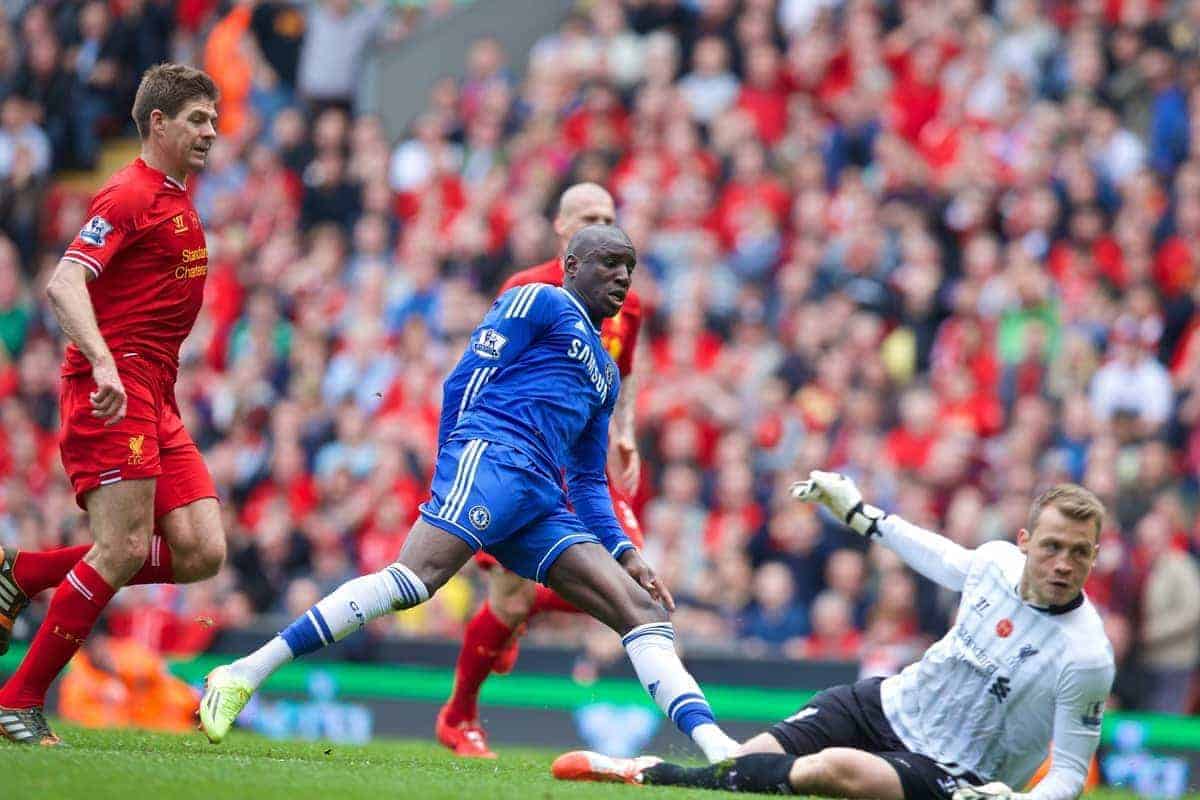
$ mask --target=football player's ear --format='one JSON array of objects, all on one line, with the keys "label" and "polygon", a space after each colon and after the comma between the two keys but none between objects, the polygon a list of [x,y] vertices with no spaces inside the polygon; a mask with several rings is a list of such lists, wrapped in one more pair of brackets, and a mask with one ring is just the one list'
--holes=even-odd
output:
[{"label": "football player's ear", "polygon": [[569,252],[564,256],[563,263],[564,273],[568,275],[573,276],[577,274],[579,265],[578,257],[573,252]]},{"label": "football player's ear", "polygon": [[1018,532],[1017,537],[1017,543],[1019,548],[1023,553],[1027,553],[1030,542],[1032,538],[1032,533],[1025,528],[1021,528]]}]

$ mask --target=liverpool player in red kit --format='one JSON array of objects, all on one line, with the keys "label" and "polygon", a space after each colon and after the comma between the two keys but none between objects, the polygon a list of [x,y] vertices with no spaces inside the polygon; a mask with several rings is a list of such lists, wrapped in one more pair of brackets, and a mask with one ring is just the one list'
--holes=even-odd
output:
[{"label": "liverpool player in red kit", "polygon": [[87,512],[95,544],[46,552],[0,552],[0,653],[8,648],[13,620],[34,594],[56,586],[47,614],[20,666],[0,690],[0,732],[11,741],[23,744],[59,745],[41,712],[48,687],[87,637],[101,611],[120,587],[137,583],[192,582],[215,575],[224,559],[225,543],[214,484],[197,449],[181,421],[173,390],[181,343],[189,333],[200,308],[207,269],[205,234],[185,188],[188,175],[204,168],[215,134],[217,90],[209,75],[184,65],[162,64],[147,70],[138,88],[132,114],[142,141],[141,157],[114,175],[94,197],[84,226],[65,253],[48,284],[47,293],[57,319],[70,341],[63,366],[60,395],[62,461],[79,503]]},{"label": "liverpool player in red kit", "polygon": [[[457,664],[453,694],[438,716],[435,732],[440,742],[460,756],[494,758],[478,716],[477,703],[481,686],[491,672],[506,673],[511,670],[517,656],[517,643],[527,619],[542,611],[580,612],[551,590],[501,568],[492,557],[480,550],[475,560],[490,573],[489,598],[468,623]],[[603,320],[601,338],[621,373],[621,389],[611,423],[609,470],[609,484],[616,516],[634,545],[642,546],[642,533],[625,493],[635,491],[639,476],[639,461],[634,434],[633,416],[636,388],[631,374],[636,341],[641,322],[641,310],[639,297],[631,289],[618,315]],[[615,223],[615,209],[611,195],[596,183],[582,183],[569,187],[562,195],[553,225],[562,251],[576,232],[587,225]],[[500,294],[516,286],[533,283],[562,285],[564,273],[560,257],[511,275]]]}]

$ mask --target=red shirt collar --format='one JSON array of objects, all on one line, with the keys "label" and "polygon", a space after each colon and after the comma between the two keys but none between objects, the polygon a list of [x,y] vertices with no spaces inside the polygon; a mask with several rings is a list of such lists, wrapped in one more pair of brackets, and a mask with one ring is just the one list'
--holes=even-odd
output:
[{"label": "red shirt collar", "polygon": [[186,183],[181,183],[176,179],[153,167],[148,164],[139,156],[134,163],[138,168],[160,178],[169,187],[182,191],[186,191]]}]

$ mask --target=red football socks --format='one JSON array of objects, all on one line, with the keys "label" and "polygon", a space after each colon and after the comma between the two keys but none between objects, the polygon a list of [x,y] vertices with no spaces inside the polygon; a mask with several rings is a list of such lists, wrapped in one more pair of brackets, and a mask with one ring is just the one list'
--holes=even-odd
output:
[{"label": "red football socks", "polygon": [[530,614],[530,618],[540,613],[554,611],[569,613],[583,613],[572,604],[565,600],[556,592],[548,587],[539,584],[536,588],[536,597]]},{"label": "red football socks", "polygon": [[[22,590],[31,598],[45,590],[60,584],[74,565],[80,561],[90,548],[88,544],[45,551],[21,551],[16,558],[13,569],[13,577]],[[174,583],[171,549],[161,534],[154,534],[151,540],[150,551],[144,564],[132,578],[126,582],[126,586],[149,584]]]},{"label": "red football socks", "polygon": [[456,668],[454,688],[447,706],[446,722],[452,726],[462,722],[475,720],[478,715],[477,702],[481,686],[491,672],[493,664],[512,634],[512,630],[493,614],[488,603],[484,603],[467,625]]},{"label": "red football socks", "polygon": [[88,563],[80,561],[73,566],[52,597],[46,617],[39,629],[28,652],[18,668],[0,691],[0,706],[11,708],[27,708],[43,705],[48,688],[86,639],[100,613],[112,598],[114,591]]},{"label": "red football socks", "polygon": [[148,584],[165,584],[174,583],[171,550],[164,537],[158,534],[154,534],[151,539],[150,550],[145,562],[139,570],[125,585],[130,586]]},{"label": "red football socks", "polygon": [[67,547],[46,551],[22,551],[18,553],[13,568],[13,578],[21,589],[31,598],[48,588],[59,585],[73,566],[80,561],[90,548],[89,544],[72,547]]}]

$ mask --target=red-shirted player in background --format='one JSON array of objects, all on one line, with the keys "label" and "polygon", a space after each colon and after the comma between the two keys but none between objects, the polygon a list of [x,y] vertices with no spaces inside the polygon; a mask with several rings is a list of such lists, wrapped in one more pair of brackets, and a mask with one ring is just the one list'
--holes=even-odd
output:
[{"label": "red-shirted player in background", "polygon": [[214,483],[192,439],[183,426],[173,392],[180,347],[200,310],[207,267],[206,237],[184,185],[188,175],[204,168],[215,134],[217,90],[209,75],[184,65],[163,64],[146,71],[137,90],[132,114],[142,141],[141,157],[115,174],[93,198],[86,224],[67,250],[46,287],[49,300],[62,329],[70,339],[62,371],[60,398],[62,460],[80,506],[87,511],[94,544],[45,552],[0,553],[0,653],[8,648],[13,620],[35,594],[56,585],[46,617],[20,666],[0,690],[0,732],[13,743],[59,745],[41,711],[48,687],[85,640],[104,607],[120,587],[137,583],[193,582],[215,575],[225,556],[225,542]]},{"label": "red-shirted player in background", "polygon": [[[482,684],[492,671],[503,674],[512,670],[525,621],[542,611],[580,612],[551,590],[501,568],[492,557],[482,551],[475,557],[480,566],[489,570],[489,597],[468,624],[457,663],[453,694],[437,716],[436,733],[440,742],[460,756],[496,758],[487,746],[486,735],[478,718],[477,702]],[[637,389],[632,374],[634,350],[641,323],[640,299],[630,291],[620,312],[602,323],[601,338],[620,369],[621,389],[610,427],[609,483],[616,516],[635,545],[641,546],[644,539],[626,495],[636,490],[640,472],[633,417]],[[571,186],[562,194],[554,224],[561,253],[577,230],[591,224],[615,224],[615,207],[611,195],[596,183],[582,183]],[[563,284],[563,269],[560,257],[511,275],[500,291],[528,283]]]}]

